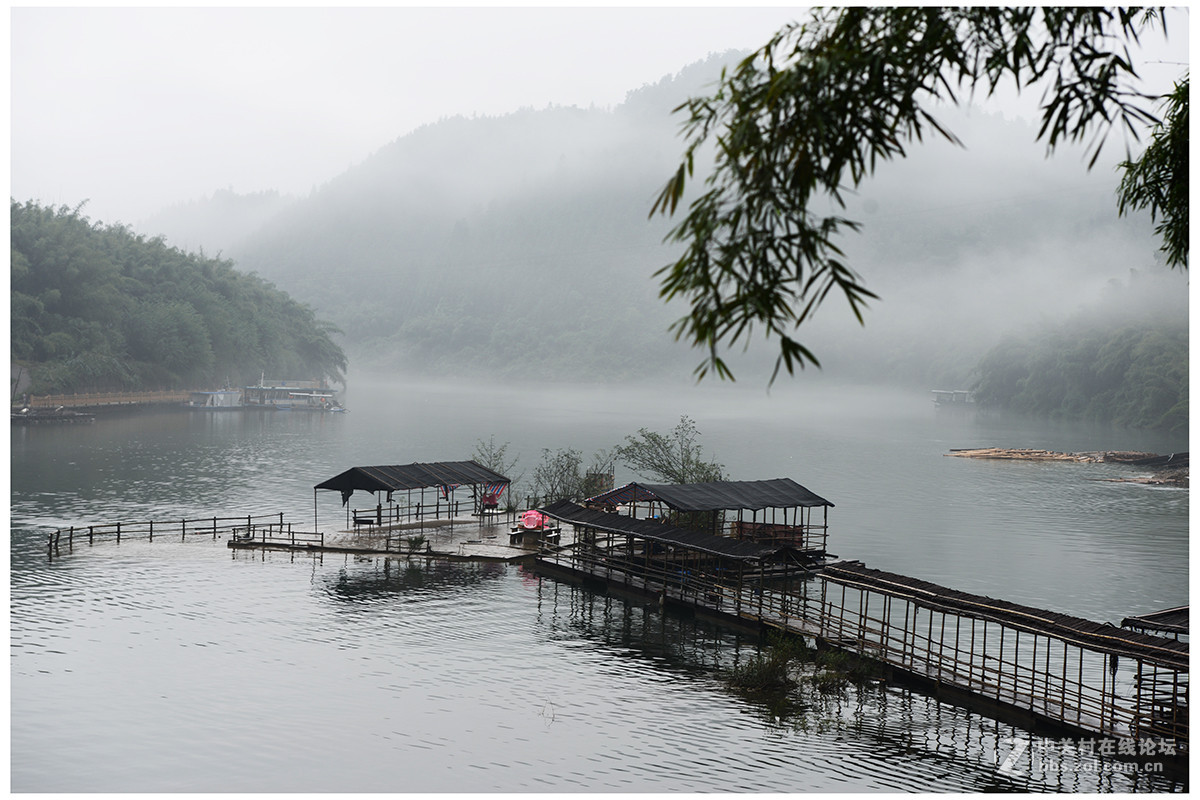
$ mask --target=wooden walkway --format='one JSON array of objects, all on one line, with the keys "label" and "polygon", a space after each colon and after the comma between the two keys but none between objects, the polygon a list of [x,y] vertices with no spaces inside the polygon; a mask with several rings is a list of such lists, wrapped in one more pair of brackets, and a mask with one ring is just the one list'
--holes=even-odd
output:
[{"label": "wooden walkway", "polygon": [[535,564],[550,574],[597,582],[604,590],[620,589],[664,603],[671,602],[742,627],[772,628],[811,637],[828,646],[855,653],[921,685],[940,688],[1068,730],[1118,739],[1167,739],[1183,744],[1188,740],[1188,644],[952,590],[912,578],[867,569],[857,562],[829,565],[790,587],[782,587],[749,571],[733,575],[645,572],[634,559],[575,554],[571,547],[544,548]]},{"label": "wooden walkway", "polygon": [[1122,739],[1170,739],[1185,749],[1188,738],[1188,643],[961,592],[905,576],[868,569],[859,562],[842,562],[799,571],[775,572],[765,567],[729,569],[728,563],[693,558],[680,541],[669,561],[630,532],[605,544],[586,529],[565,525],[560,540],[515,543],[507,518],[484,519],[468,517],[329,532],[306,530],[276,514],[77,526],[50,532],[47,544],[51,560],[80,546],[133,538],[153,539],[226,538],[228,547],[320,552],[342,552],[473,561],[530,562],[547,574],[593,584],[601,591],[623,590],[661,604],[676,604],[746,629],[773,628],[808,637],[879,663],[895,673],[1080,733]]},{"label": "wooden walkway", "polygon": [[536,555],[538,544],[535,540],[522,545],[510,544],[510,528],[504,518],[482,524],[478,518],[432,519],[390,527],[331,531],[316,531],[286,520],[282,513],[275,514],[106,523],[65,527],[48,533],[47,552],[51,560],[74,552],[76,548],[131,540],[188,541],[200,537],[212,540],[225,539],[229,548],[291,550],[314,552],[346,552],[375,555],[440,558],[450,560],[513,562],[532,559]]},{"label": "wooden walkway", "polygon": [[34,409],[52,409],[60,407],[71,409],[91,409],[121,406],[183,404],[190,398],[190,391],[156,391],[146,392],[103,393],[29,396],[24,406]]}]

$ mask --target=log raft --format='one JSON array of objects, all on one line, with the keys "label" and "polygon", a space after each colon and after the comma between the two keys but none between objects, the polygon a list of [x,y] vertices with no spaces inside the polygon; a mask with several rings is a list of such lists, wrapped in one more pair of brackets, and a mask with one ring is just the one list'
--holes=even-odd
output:
[{"label": "log raft", "polygon": [[1141,483],[1155,485],[1189,486],[1189,452],[1164,455],[1135,451],[1101,451],[1070,453],[1036,449],[1021,449],[988,447],[980,448],[950,449],[946,456],[985,459],[1039,461],[1063,461],[1081,463],[1117,463],[1132,466],[1149,468],[1153,471],[1150,476],[1144,477],[1108,480],[1119,482]]},{"label": "log raft", "polygon": [[[1070,461],[1088,463],[1121,463],[1136,464],[1165,457],[1151,453],[1128,451],[1105,451],[1070,453],[1036,449],[1020,449],[988,447],[984,448],[952,449],[947,455],[959,457],[1021,460],[1050,461]],[[1185,459],[1187,454],[1176,454]]]}]

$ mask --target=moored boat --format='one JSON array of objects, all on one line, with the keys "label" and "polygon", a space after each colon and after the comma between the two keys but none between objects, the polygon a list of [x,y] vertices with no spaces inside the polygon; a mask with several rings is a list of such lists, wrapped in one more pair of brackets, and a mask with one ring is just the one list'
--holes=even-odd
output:
[{"label": "moored boat", "polygon": [[223,410],[236,410],[242,408],[242,391],[235,389],[224,389],[211,391],[193,391],[185,405],[189,409],[210,411]]},{"label": "moored boat", "polygon": [[332,413],[345,413],[346,410],[337,399],[335,391],[316,381],[274,381],[268,384],[265,380],[256,386],[248,386],[243,389],[242,396],[243,406],[247,408],[286,411],[302,411]]}]

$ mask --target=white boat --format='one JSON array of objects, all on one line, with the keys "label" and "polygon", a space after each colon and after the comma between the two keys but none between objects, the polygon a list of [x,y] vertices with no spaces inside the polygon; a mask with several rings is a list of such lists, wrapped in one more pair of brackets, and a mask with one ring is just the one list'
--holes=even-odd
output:
[{"label": "white boat", "polygon": [[185,405],[190,409],[210,411],[225,410],[236,410],[242,408],[242,391],[235,389],[225,389],[212,391],[193,391]]},{"label": "white boat", "polygon": [[265,381],[256,386],[248,386],[243,389],[242,396],[243,406],[247,408],[286,411],[303,411],[329,413],[345,413],[346,409],[337,400],[335,391],[323,386],[314,381],[281,381],[268,384]]}]

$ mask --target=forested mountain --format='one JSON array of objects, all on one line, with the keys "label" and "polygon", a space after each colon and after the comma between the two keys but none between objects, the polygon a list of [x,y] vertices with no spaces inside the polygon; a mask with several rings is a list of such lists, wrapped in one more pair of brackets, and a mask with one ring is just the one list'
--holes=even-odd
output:
[{"label": "forested mountain", "polygon": [[[225,195],[170,211],[170,240],[230,255],[240,269],[270,280],[338,326],[358,369],[557,380],[673,379],[687,376],[701,355],[675,342],[667,327],[686,312],[682,302],[663,303],[654,273],[672,261],[678,247],[667,240],[672,220],[647,217],[655,197],[677,165],[683,145],[672,108],[705,90],[739,54],[718,55],[629,94],[615,109],[548,107],[499,116],[443,119],[402,136],[300,200]],[[992,389],[1002,359],[992,349],[1005,340],[1008,355],[1053,351],[1068,359],[1097,355],[1101,347],[1065,356],[1077,334],[1053,330],[1075,314],[1108,320],[1106,334],[1125,329],[1142,350],[1161,339],[1136,332],[1154,331],[1175,343],[1173,330],[1186,323],[1185,276],[1154,263],[1158,244],[1147,215],[1117,216],[1115,162],[1124,155],[1117,144],[1089,171],[1080,148],[1063,145],[1048,159],[1032,122],[970,108],[937,111],[939,121],[961,138],[962,147],[935,138],[912,148],[904,159],[884,164],[861,187],[847,187],[844,214],[864,227],[845,236],[846,261],[878,295],[860,326],[839,297],[831,297],[800,334],[828,376],[899,383],[921,388],[965,388],[975,381],[993,404],[1051,413],[1051,406],[1015,391]],[[1144,425],[1174,424],[1161,396],[1140,411],[1079,404],[1076,392],[1129,394],[1125,390],[1084,381],[1053,404],[1056,412]],[[1136,288],[1144,315],[1118,324],[1095,306],[1133,271],[1156,276]],[[728,359],[739,378],[765,382],[774,350],[752,346]],[[1024,363],[1026,390],[1057,355]],[[700,156],[692,186],[699,191],[706,168]],[[1121,376],[1140,382],[1135,369]]]},{"label": "forested mountain", "polygon": [[975,390],[977,402],[984,406],[1058,419],[1083,420],[1136,428],[1153,428],[1186,433],[1188,429],[1189,377],[1187,306],[1186,294],[1178,291],[1174,308],[1164,307],[1149,286],[1163,279],[1134,273],[1128,282],[1112,285],[1104,298],[1091,308],[1059,323],[1044,323],[1019,336],[1011,336],[992,348],[980,362]]},{"label": "forested mountain", "polygon": [[276,218],[235,252],[239,264],[270,278],[338,320],[359,363],[445,373],[536,373],[555,379],[585,373],[614,378],[651,374],[680,361],[666,329],[675,311],[662,306],[652,276],[670,252],[661,244],[668,225],[647,219],[650,201],[677,146],[668,110],[687,91],[700,89],[695,76],[689,80],[671,79],[639,91],[614,111],[572,108],[527,109],[502,117],[444,119],[399,139]]},{"label": "forested mountain", "polygon": [[[675,341],[667,329],[685,310],[682,302],[663,303],[653,273],[672,261],[677,246],[664,241],[672,222],[647,216],[654,198],[678,162],[682,145],[672,108],[704,90],[736,55],[727,53],[631,93],[614,109],[547,108],[494,117],[444,119],[403,136],[272,218],[261,230],[230,251],[240,266],[266,276],[335,321],[358,366],[460,374],[535,374],[544,378],[686,376],[701,356]],[[1114,174],[1102,163],[1089,172],[1069,147],[1048,160],[1031,124],[968,108],[938,117],[965,141],[965,148],[931,140],[848,195],[847,215],[865,226],[844,241],[849,263],[880,296],[860,327],[838,297],[830,298],[804,337],[831,376],[880,378],[925,386],[964,386],[984,353],[1001,338],[1043,315],[1064,316],[1088,301],[1111,278],[1151,264],[1157,246],[1147,220],[1117,217]],[[748,355],[732,354],[738,378],[766,375],[772,353],[752,345]]]},{"label": "forested mountain", "polygon": [[214,191],[211,196],[171,206],[142,221],[137,227],[182,249],[191,252],[202,252],[215,256],[227,255],[235,246],[260,229],[272,218],[296,201],[293,197],[284,196],[275,191],[268,191],[240,194],[228,189]]},{"label": "forested mountain", "polygon": [[31,368],[35,394],[130,389],[211,387],[257,380],[263,372],[280,377],[341,379],[348,361],[332,337],[337,329],[317,319],[312,309],[296,302],[263,279],[236,271],[230,262],[186,253],[157,239],[137,235],[125,227],[94,224],[78,210],[10,201],[11,361]]}]

